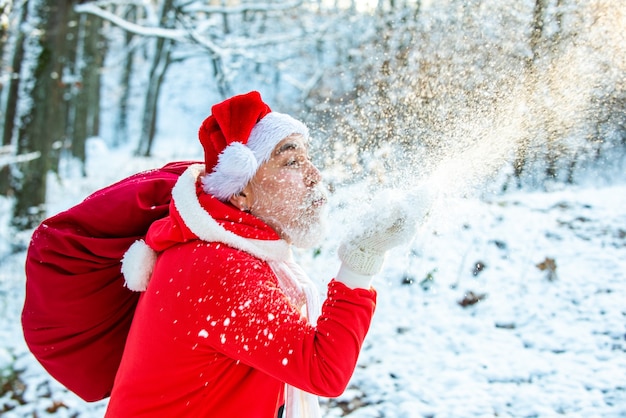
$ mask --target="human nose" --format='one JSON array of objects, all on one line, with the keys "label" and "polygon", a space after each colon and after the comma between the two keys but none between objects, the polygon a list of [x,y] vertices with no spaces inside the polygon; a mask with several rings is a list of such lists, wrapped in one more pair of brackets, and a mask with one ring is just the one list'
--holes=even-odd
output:
[{"label": "human nose", "polygon": [[313,163],[309,162],[308,163],[307,172],[305,177],[306,185],[310,187],[315,185],[321,181],[322,177],[321,173],[318,169]]}]

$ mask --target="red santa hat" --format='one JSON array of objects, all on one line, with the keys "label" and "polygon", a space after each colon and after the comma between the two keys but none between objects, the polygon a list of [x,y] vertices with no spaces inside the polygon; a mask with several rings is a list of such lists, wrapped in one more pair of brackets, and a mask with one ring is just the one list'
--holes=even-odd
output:
[{"label": "red santa hat", "polygon": [[246,94],[235,96],[213,106],[211,115],[204,120],[199,130],[199,139],[204,149],[205,163],[205,174],[202,178],[203,190],[221,200],[226,200],[242,191],[262,164],[269,159],[274,148],[281,140],[293,134],[300,134],[308,138],[308,128],[301,122],[288,115],[272,111],[262,100],[260,95],[256,90]]}]

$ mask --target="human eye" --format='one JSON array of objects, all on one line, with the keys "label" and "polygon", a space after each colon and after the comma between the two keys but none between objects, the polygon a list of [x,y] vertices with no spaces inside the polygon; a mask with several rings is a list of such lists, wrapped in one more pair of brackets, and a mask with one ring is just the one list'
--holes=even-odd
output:
[{"label": "human eye", "polygon": [[301,154],[296,154],[286,159],[285,165],[289,167],[299,168],[304,163],[309,160],[308,159],[307,155]]},{"label": "human eye", "polygon": [[288,158],[286,161],[285,165],[289,167],[295,167],[299,166],[299,162],[298,159],[294,158]]}]

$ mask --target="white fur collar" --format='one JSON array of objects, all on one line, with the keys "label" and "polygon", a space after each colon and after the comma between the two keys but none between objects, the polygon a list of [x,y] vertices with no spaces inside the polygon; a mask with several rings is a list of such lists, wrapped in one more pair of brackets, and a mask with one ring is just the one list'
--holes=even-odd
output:
[{"label": "white fur collar", "polygon": [[[196,194],[196,182],[198,177],[204,173],[204,165],[196,164],[190,166],[178,179],[172,191],[172,196],[177,210],[188,228],[201,240],[209,242],[220,242],[250,254],[265,261],[283,262],[291,260],[291,252],[289,244],[283,240],[260,240],[244,238],[226,230],[202,208]],[[142,292],[146,290],[150,280],[157,256],[156,252],[147,245],[144,240],[136,240],[125,253],[121,261],[121,271],[125,279],[125,284],[130,290]]]},{"label": "white fur collar", "polygon": [[176,208],[188,228],[203,241],[212,242],[220,242],[253,255],[265,261],[283,261],[291,259],[291,252],[289,244],[283,240],[261,240],[245,238],[226,230],[213,219],[200,204],[196,192],[196,182],[199,176],[204,173],[204,164],[195,164],[188,167],[177,181],[172,191],[172,196]]}]

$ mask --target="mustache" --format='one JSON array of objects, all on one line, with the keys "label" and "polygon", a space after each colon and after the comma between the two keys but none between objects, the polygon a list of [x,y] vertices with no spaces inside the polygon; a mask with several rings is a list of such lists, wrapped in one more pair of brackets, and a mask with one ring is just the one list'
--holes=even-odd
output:
[{"label": "mustache", "polygon": [[323,186],[314,186],[306,197],[304,203],[306,207],[315,206],[322,206],[327,203],[328,198],[328,194]]}]

